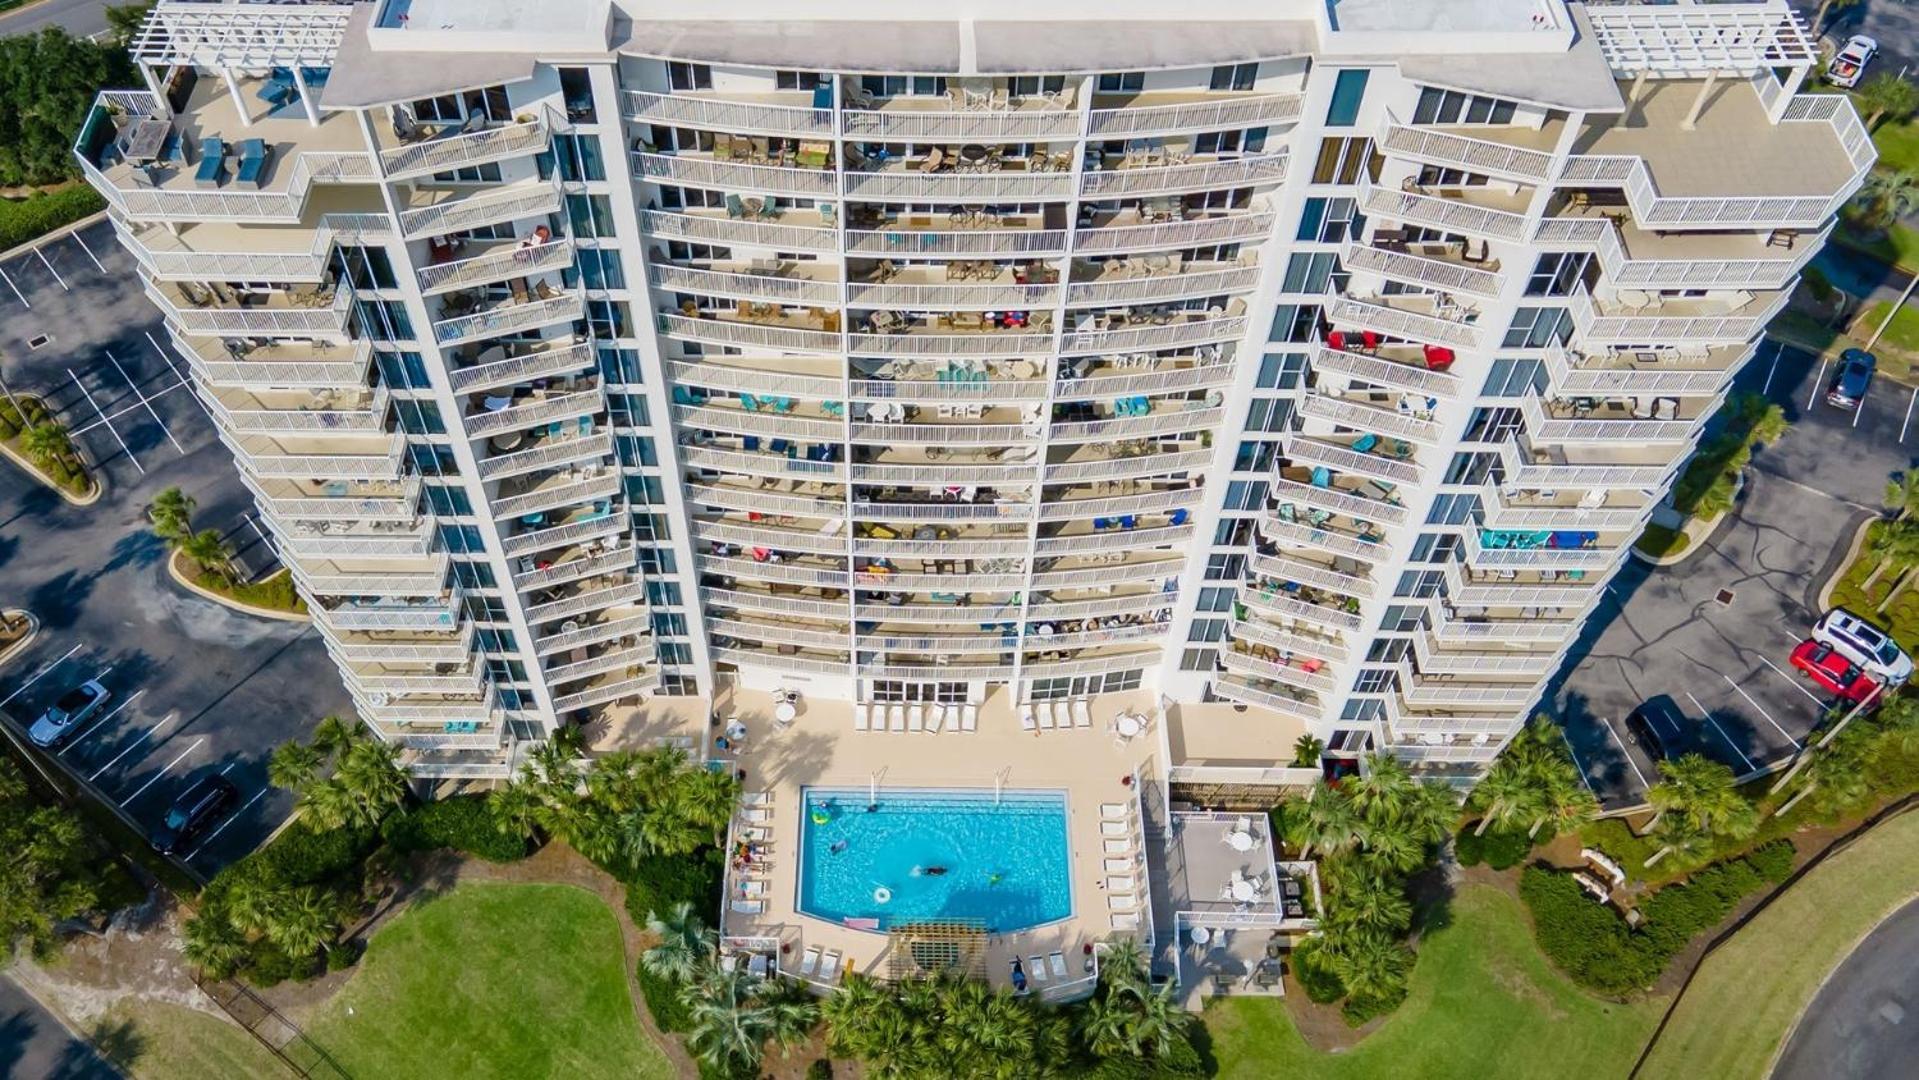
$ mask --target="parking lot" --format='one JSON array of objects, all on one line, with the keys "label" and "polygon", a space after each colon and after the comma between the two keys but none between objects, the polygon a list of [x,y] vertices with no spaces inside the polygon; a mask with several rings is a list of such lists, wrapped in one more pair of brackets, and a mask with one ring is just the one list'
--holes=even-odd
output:
[{"label": "parking lot", "polygon": [[177,485],[198,502],[194,526],[221,530],[247,573],[265,573],[275,565],[270,545],[210,420],[185,380],[185,361],[172,353],[160,319],[139,288],[134,265],[103,222],[0,264],[0,340],[7,388],[43,396],[104,476],[105,495],[92,507],[71,506],[9,464],[0,464],[0,604],[30,609],[43,624],[32,647],[0,669],[0,711],[23,729],[66,689],[97,678],[113,698],[57,752],[56,761],[149,832],[177,792],[203,772],[222,772],[241,792],[237,812],[203,836],[185,855],[187,867],[203,875],[247,852],[284,819],[292,797],[266,785],[265,758],[281,742],[304,735],[321,715],[351,710],[335,669],[309,625],[248,617],[185,592],[165,572],[165,547],[146,529],[145,506],[162,489]]},{"label": "parking lot", "polygon": [[1779,445],[1758,452],[1736,509],[1685,562],[1661,569],[1630,561],[1611,584],[1546,697],[1545,709],[1564,723],[1571,748],[1603,804],[1613,809],[1637,805],[1659,774],[1651,752],[1627,739],[1624,718],[1641,705],[1668,755],[1697,751],[1747,774],[1774,766],[1795,754],[1825,714],[1829,697],[1789,665],[1788,655],[1822,613],[1817,598],[1822,583],[1844,558],[1858,525],[1877,512],[1887,478],[1919,462],[1919,424],[1913,423],[1915,390],[1879,379],[1858,413],[1825,405],[1822,391],[1832,372],[1812,355],[1768,342],[1738,379],[1739,388],[1761,391],[1783,406],[1793,427]]}]

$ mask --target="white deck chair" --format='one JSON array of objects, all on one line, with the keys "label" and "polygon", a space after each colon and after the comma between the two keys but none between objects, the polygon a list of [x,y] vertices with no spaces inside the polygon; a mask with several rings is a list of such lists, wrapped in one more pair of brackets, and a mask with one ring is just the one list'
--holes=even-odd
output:
[{"label": "white deck chair", "polygon": [[1055,951],[1047,957],[1050,972],[1054,980],[1062,982],[1068,978],[1068,972],[1065,961],[1063,951]]},{"label": "white deck chair", "polygon": [[747,826],[738,831],[741,837],[752,842],[762,843],[771,842],[771,829],[759,826]]},{"label": "white deck chair", "polygon": [[854,713],[854,731],[859,732],[867,732],[869,728],[869,706],[865,703],[856,703]]},{"label": "white deck chair", "polygon": [[767,883],[763,880],[756,880],[751,879],[740,881],[737,886],[737,890],[742,897],[756,899],[762,898],[766,895]]},{"label": "white deck chair", "polygon": [[978,717],[978,709],[976,705],[968,704],[961,707],[961,730],[965,733],[973,733],[977,731]]},{"label": "white deck chair", "polygon": [[1035,731],[1037,726],[1033,706],[1029,703],[1022,703],[1019,710],[1021,727],[1023,731]]},{"label": "white deck chair", "polygon": [[918,704],[914,704],[908,707],[907,716],[907,732],[912,733],[922,733],[925,729],[925,716],[924,707]]},{"label": "white deck chair", "polygon": [[1132,855],[1132,845],[1130,840],[1114,839],[1105,839],[1103,843],[1105,853],[1109,855]]},{"label": "white deck chair", "polygon": [[1106,886],[1108,890],[1117,892],[1132,893],[1136,888],[1136,879],[1128,874],[1123,876],[1111,876],[1106,879]]},{"label": "white deck chair", "polygon": [[1042,702],[1037,705],[1039,729],[1043,731],[1053,731],[1056,725],[1051,703]]},{"label": "white deck chair", "polygon": [[1103,866],[1106,873],[1111,874],[1120,873],[1118,874],[1130,873],[1135,867],[1135,860],[1128,858],[1106,858],[1103,862]]},{"label": "white deck chair", "polygon": [[895,704],[888,707],[888,730],[892,733],[902,733],[906,731],[906,713],[903,705]]},{"label": "white deck chair", "polygon": [[815,946],[807,948],[803,954],[799,967],[798,972],[802,977],[811,978],[817,969],[821,954],[820,948]]},{"label": "white deck chair", "polygon": [[1110,926],[1117,931],[1130,931],[1139,929],[1139,917],[1137,913],[1129,914],[1114,914],[1110,916]]},{"label": "white deck chair", "polygon": [[1070,707],[1076,728],[1090,728],[1092,724],[1092,718],[1088,702],[1083,699],[1077,699],[1072,702]]},{"label": "white deck chair", "polygon": [[1106,837],[1126,837],[1131,835],[1131,830],[1127,822],[1121,821],[1102,821],[1101,826],[1101,834]]},{"label": "white deck chair", "polygon": [[760,807],[768,805],[771,799],[771,793],[764,791],[744,793],[741,798],[742,805],[748,807]]},{"label": "white deck chair", "polygon": [[1128,818],[1130,810],[1130,804],[1124,803],[1101,803],[1101,815],[1103,820],[1124,820]]},{"label": "white deck chair", "polygon": [[1058,727],[1062,729],[1070,729],[1073,722],[1069,707],[1066,702],[1062,701],[1053,705],[1054,718]]},{"label": "white deck chair", "polygon": [[1136,897],[1129,895],[1115,895],[1109,894],[1107,898],[1109,909],[1115,911],[1133,911],[1137,909],[1138,903]]},{"label": "white deck chair", "polygon": [[945,705],[932,705],[930,710],[928,732],[936,734],[949,729],[949,710]]},{"label": "white deck chair", "polygon": [[1046,966],[1042,955],[1034,955],[1028,958],[1026,970],[1033,983],[1042,983],[1047,981]]},{"label": "white deck chair", "polygon": [[762,807],[748,807],[742,809],[741,814],[745,821],[756,824],[766,824],[771,822],[773,817],[771,809]]},{"label": "white deck chair", "polygon": [[762,914],[765,910],[765,902],[760,900],[734,900],[731,905],[731,910],[736,913],[743,914]]},{"label": "white deck chair", "polygon": [[823,981],[831,983],[838,980],[842,972],[841,961],[841,952],[837,950],[832,950],[825,953],[821,960],[819,970],[819,978]]}]

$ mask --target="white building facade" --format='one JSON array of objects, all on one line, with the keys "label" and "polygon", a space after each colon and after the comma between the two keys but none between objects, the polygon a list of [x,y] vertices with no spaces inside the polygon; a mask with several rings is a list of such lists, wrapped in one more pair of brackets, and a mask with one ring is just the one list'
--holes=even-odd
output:
[{"label": "white building facade", "polygon": [[855,19],[820,5],[729,3],[692,20],[663,4],[577,0],[275,5],[161,2],[133,46],[148,89],[105,94],[77,145],[367,719],[427,777],[496,777],[553,728],[661,696],[711,699],[733,686],[870,702],[1042,702],[1143,688],[1176,702],[1239,702],[1290,737],[1244,753],[1250,768],[1290,764],[1292,735],[1313,734],[1334,758],[1387,750],[1428,771],[1469,778],[1518,728],[1759,336],[1874,160],[1870,140],[1845,97],[1801,93],[1814,51],[1786,4],[1566,5],[1558,0],[1201,4],[1176,19],[1142,3],[896,5]]}]

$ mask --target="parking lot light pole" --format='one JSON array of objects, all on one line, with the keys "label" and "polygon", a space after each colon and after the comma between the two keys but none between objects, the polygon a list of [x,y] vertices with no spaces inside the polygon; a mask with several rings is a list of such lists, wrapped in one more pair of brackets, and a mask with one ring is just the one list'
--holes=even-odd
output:
[{"label": "parking lot light pole", "polygon": [[1884,333],[1893,319],[1897,315],[1913,292],[1915,285],[1919,285],[1919,274],[1915,274],[1908,283],[1898,300],[1893,304],[1884,319],[1864,346],[1865,351],[1870,351]]}]

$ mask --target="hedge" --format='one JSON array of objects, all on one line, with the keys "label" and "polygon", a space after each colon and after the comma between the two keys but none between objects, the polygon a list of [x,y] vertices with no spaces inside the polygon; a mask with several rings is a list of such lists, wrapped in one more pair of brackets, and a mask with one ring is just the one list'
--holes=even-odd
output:
[{"label": "hedge", "polygon": [[57,191],[37,194],[24,199],[0,199],[0,250],[8,250],[105,209],[106,202],[94,189],[83,183],[76,183]]},{"label": "hedge", "polygon": [[1612,907],[1594,902],[1568,874],[1538,866],[1527,867],[1519,891],[1532,913],[1538,944],[1553,962],[1576,982],[1591,989],[1615,995],[1646,988],[1656,981],[1671,959],[1701,933],[1722,921],[1744,897],[1766,885],[1782,882],[1790,873],[1794,850],[1790,841],[1777,840],[1754,849],[1747,856],[1712,865],[1693,874],[1687,882],[1663,887],[1638,905],[1642,920],[1638,929],[1630,928]]},{"label": "hedge", "polygon": [[1459,863],[1468,867],[1484,863],[1494,870],[1505,870],[1517,865],[1528,855],[1534,846],[1534,841],[1523,831],[1493,829],[1482,835],[1477,835],[1471,827],[1458,834],[1455,841],[1455,854]]},{"label": "hedge", "polygon": [[719,905],[723,883],[720,851],[708,848],[690,855],[674,857],[651,857],[639,860],[637,868],[619,875],[626,887],[626,906],[635,923],[643,925],[651,912],[664,912],[683,900],[699,912],[714,911]]},{"label": "hedge", "polygon": [[389,816],[381,828],[383,838],[398,854],[447,848],[497,863],[511,862],[526,857],[527,841],[500,832],[491,817],[485,796],[456,796],[433,801]]}]

